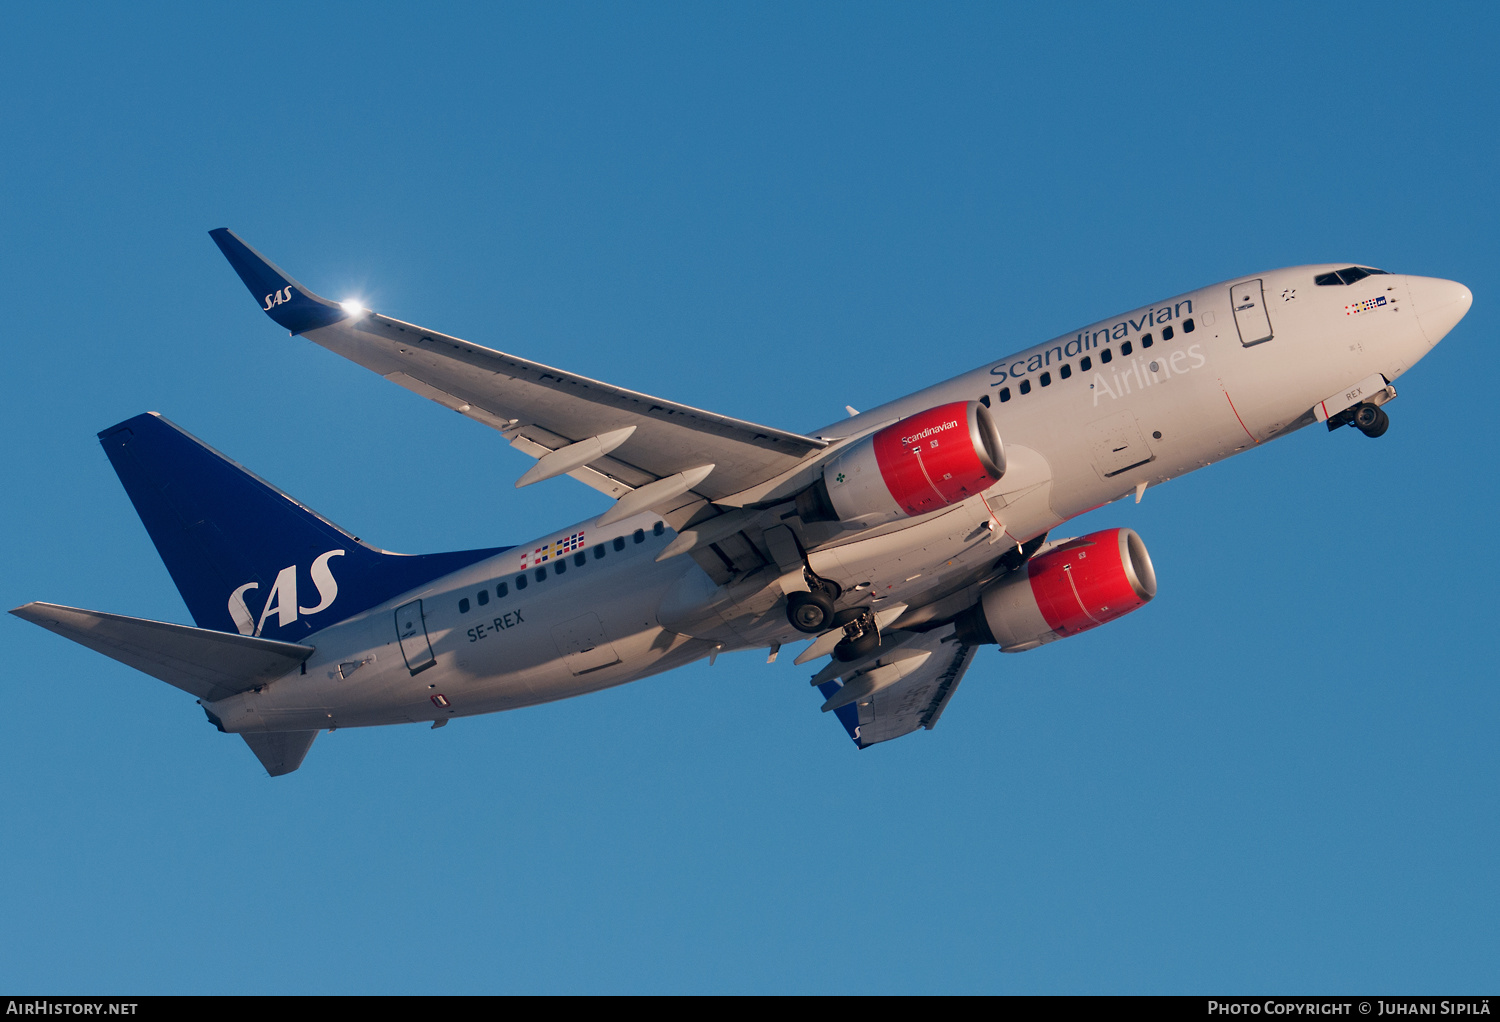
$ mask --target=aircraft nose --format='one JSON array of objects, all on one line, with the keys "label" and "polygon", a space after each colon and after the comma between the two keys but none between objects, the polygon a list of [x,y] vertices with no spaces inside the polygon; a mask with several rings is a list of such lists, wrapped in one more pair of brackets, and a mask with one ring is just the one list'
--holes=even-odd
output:
[{"label": "aircraft nose", "polygon": [[1410,277],[1409,287],[1414,310],[1420,326],[1430,345],[1436,345],[1465,315],[1472,305],[1472,292],[1459,282],[1438,278]]}]

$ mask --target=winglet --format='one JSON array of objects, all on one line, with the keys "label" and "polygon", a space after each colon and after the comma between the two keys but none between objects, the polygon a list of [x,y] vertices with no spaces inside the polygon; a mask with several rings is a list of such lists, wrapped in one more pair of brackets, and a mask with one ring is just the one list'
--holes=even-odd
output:
[{"label": "winglet", "polygon": [[211,237],[262,308],[274,321],[295,335],[343,320],[349,315],[341,306],[313,293],[262,256],[226,227],[209,231]]}]

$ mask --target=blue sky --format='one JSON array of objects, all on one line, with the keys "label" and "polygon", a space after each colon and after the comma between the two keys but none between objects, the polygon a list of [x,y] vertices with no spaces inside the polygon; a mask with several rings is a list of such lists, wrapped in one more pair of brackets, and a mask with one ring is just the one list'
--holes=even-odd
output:
[{"label": "blue sky", "polygon": [[10,12],[0,46],[0,277],[10,325],[0,413],[6,428],[2,594],[185,622],[188,615],[96,442],[96,430],[155,409],[373,543],[410,553],[518,542],[602,510],[604,498],[567,480],[514,491],[527,462],[494,435],[274,327],[258,312],[205,233],[226,225],[322,293],[615,383],[792,430],[811,428],[1114,312],[1231,276],[1294,263],[1345,260],[1464,281],[1476,294],[1470,317],[1405,379],[1385,438],[1310,430],[1089,515],[1076,530],[1128,524],[1149,543],[1162,587],[1151,606],[1106,628],[1017,657],[982,651],[937,729],[857,754],[793,665],[748,652],[570,702],[426,728],[348,730],[320,737],[301,772],[271,781],[239,740],[215,733],[188,696],[11,617],[0,622],[0,988],[59,992],[1064,992],[1489,992],[1497,982],[1496,534],[1491,290],[1497,267],[1495,9],[1488,5],[634,5],[200,5],[146,8],[38,5]]}]

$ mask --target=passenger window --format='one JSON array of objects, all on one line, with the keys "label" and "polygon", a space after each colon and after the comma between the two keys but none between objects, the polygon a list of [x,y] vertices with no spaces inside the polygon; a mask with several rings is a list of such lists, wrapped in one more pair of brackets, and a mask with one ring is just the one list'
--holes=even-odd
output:
[{"label": "passenger window", "polygon": [[625,547],[625,538],[622,536],[614,538],[613,542],[613,546],[616,551],[622,551]]},{"label": "passenger window", "polygon": [[1151,348],[1154,342],[1151,333],[1144,333],[1141,338],[1141,344],[1143,348]]},{"label": "passenger window", "polygon": [[1182,326],[1184,333],[1190,333],[1195,330],[1195,324],[1193,318],[1188,318],[1183,321]]},{"label": "passenger window", "polygon": [[999,392],[999,398],[1002,403],[1008,402],[1011,398],[1011,393],[1009,387],[1003,387]]},{"label": "passenger window", "polygon": [[979,402],[987,408],[991,407],[991,403],[988,393],[980,397]]},{"label": "passenger window", "polygon": [[534,569],[534,574],[536,581],[540,582],[545,580],[547,576],[546,567],[542,566]]},{"label": "passenger window", "polygon": [[586,563],[586,553],[583,551],[579,551],[573,555],[573,561],[576,566],[584,566]]},{"label": "passenger window", "polygon": [[480,606],[488,605],[490,595],[487,589],[477,592],[477,601]]},{"label": "passenger window", "polygon": [[558,561],[554,562],[553,567],[554,572],[559,575],[565,573],[567,566],[567,562],[565,558],[560,558]]},{"label": "passenger window", "polygon": [[1092,361],[1090,356],[1083,356],[1080,361],[1080,369],[1085,372],[1089,371],[1092,367]]},{"label": "passenger window", "polygon": [[496,591],[497,597],[502,598],[508,594],[508,583],[503,581],[502,581],[497,584]]},{"label": "passenger window", "polygon": [[1022,395],[1029,394],[1032,388],[1029,380],[1022,380],[1019,386],[1019,390]]},{"label": "passenger window", "polygon": [[1107,364],[1112,360],[1112,354],[1110,349],[1106,348],[1101,351],[1100,362]]},{"label": "passenger window", "polygon": [[1039,382],[1042,387],[1050,386],[1051,380],[1051,376],[1050,372],[1044,372],[1040,375]]},{"label": "passenger window", "polygon": [[528,578],[524,573],[515,577],[514,582],[518,591],[525,589],[528,584]]},{"label": "passenger window", "polygon": [[637,545],[645,541],[645,534],[644,529],[636,529],[633,535],[633,540]]},{"label": "passenger window", "polygon": [[1128,356],[1132,353],[1133,347],[1131,342],[1127,340],[1122,344],[1121,349],[1122,356]]},{"label": "passenger window", "polygon": [[1062,379],[1067,379],[1071,377],[1072,373],[1071,365],[1066,363],[1060,367],[1059,374]]},{"label": "passenger window", "polygon": [[463,598],[458,602],[459,612],[462,614],[467,613],[470,609],[470,602],[467,598]]},{"label": "passenger window", "polygon": [[606,547],[602,544],[594,546],[594,556],[596,560],[601,559],[606,555]]},{"label": "passenger window", "polygon": [[658,521],[654,524],[652,532],[654,536],[661,536],[664,534],[665,528],[664,522]]},{"label": "passenger window", "polygon": [[1162,328],[1162,337],[1164,341],[1170,341],[1174,336],[1174,330],[1172,326],[1169,325]]}]

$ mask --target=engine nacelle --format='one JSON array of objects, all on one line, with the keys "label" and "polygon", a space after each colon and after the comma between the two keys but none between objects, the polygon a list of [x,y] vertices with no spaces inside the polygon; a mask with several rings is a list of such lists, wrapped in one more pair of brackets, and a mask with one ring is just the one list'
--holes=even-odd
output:
[{"label": "engine nacelle", "polygon": [[969,643],[998,643],[1003,652],[1019,652],[1096,627],[1139,608],[1155,597],[1157,586],[1154,570],[1143,540],[1130,528],[1116,528],[1069,540],[1030,559],[1024,570],[1014,572],[982,592],[979,603],[957,619],[959,640]]},{"label": "engine nacelle", "polygon": [[1006,469],[1003,445],[987,408],[976,400],[938,406],[902,419],[856,442],[828,462],[819,481],[797,498],[798,510],[804,521],[837,521],[871,525],[922,515],[979,494],[1000,479]]}]

